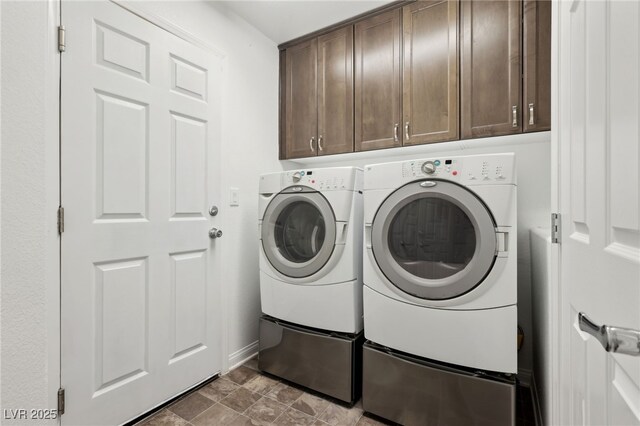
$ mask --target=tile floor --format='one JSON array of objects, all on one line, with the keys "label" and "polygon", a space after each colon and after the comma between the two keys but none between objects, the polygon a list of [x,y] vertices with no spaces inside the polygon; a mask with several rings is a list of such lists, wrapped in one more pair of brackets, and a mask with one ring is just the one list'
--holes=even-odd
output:
[{"label": "tile floor", "polygon": [[[203,387],[192,392],[146,419],[137,424],[141,426],[180,426],[229,425],[233,426],[268,425],[311,425],[315,426],[380,425],[391,424],[382,419],[363,413],[360,402],[350,407],[307,390],[262,374],[257,369],[257,359],[253,358],[243,365]],[[530,390],[519,386],[517,396],[517,426],[535,426]]]}]

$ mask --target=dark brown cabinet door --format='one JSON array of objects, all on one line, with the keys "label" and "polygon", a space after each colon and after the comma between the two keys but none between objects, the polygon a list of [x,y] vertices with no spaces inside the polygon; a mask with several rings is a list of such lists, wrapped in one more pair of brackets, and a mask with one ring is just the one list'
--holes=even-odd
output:
[{"label": "dark brown cabinet door", "polygon": [[403,126],[404,145],[409,145],[458,139],[458,0],[436,0],[434,1],[419,1],[403,7],[404,49],[403,90]]},{"label": "dark brown cabinet door", "polygon": [[355,30],[355,150],[358,151],[397,146],[402,144],[401,116],[401,106],[400,29],[401,9],[390,11],[356,23]]},{"label": "dark brown cabinet door", "polygon": [[523,61],[524,80],[523,97],[523,123],[525,132],[549,130],[551,123],[551,103],[550,99],[551,93],[551,0],[524,0]]},{"label": "dark brown cabinet door", "polygon": [[503,135],[522,132],[521,89],[521,33],[520,29],[521,15],[521,0],[473,1],[461,1],[461,118],[463,138]]},{"label": "dark brown cabinet door", "polygon": [[353,107],[353,27],[349,26],[319,37],[318,44],[318,155],[352,152],[354,148]]},{"label": "dark brown cabinet door", "polygon": [[285,158],[294,158],[316,156],[317,143],[317,39],[312,40],[286,49],[286,70],[284,94],[285,98],[285,137],[286,141]]}]

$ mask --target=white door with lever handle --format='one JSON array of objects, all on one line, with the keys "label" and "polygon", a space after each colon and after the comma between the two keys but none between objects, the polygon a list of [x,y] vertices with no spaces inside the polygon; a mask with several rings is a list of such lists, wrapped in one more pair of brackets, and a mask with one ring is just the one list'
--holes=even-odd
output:
[{"label": "white door with lever handle", "polygon": [[224,59],[169,32],[127,10],[125,5],[108,1],[77,2],[64,0],[60,4],[69,47],[61,58],[61,194],[67,222],[61,238],[61,385],[65,394],[65,413],[60,418],[61,425],[122,425],[220,372],[223,366],[220,262],[220,243],[208,239],[209,228],[220,223],[217,207],[210,204],[220,200],[220,127]]},{"label": "white door with lever handle", "polygon": [[560,403],[554,417],[556,423],[566,425],[640,425],[640,165],[640,78],[640,3],[632,2],[577,0],[557,3],[558,19],[558,71],[559,78],[556,82],[559,106],[554,132],[558,149],[558,195],[561,229],[559,250],[560,326],[558,341],[559,353],[556,383]]}]

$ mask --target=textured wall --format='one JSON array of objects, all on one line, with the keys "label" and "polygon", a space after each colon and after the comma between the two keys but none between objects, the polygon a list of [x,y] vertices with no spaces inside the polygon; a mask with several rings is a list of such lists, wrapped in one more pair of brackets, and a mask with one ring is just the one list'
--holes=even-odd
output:
[{"label": "textured wall", "polygon": [[0,404],[2,409],[33,408],[51,408],[57,383],[52,383],[49,376],[58,369],[49,365],[50,355],[57,352],[58,342],[49,340],[50,320],[57,312],[57,296],[50,292],[51,279],[56,275],[57,254],[50,249],[56,244],[55,209],[58,195],[55,173],[57,166],[57,152],[51,141],[55,141],[55,120],[57,113],[51,97],[51,76],[47,71],[56,58],[49,52],[51,40],[49,24],[56,3],[40,2],[4,2],[0,3],[1,13],[1,41],[0,50],[2,58],[1,97],[2,122],[1,127],[1,220],[0,224],[1,270],[0,338],[2,343],[0,354]]},{"label": "textured wall", "polygon": [[530,231],[531,245],[532,299],[532,323],[534,330],[534,340],[536,344],[533,351],[533,368],[543,424],[552,425],[552,410],[553,406],[552,395],[554,378],[552,376],[552,360],[553,332],[552,315],[554,292],[552,286],[552,275],[551,270],[552,248],[549,228],[535,228]]}]

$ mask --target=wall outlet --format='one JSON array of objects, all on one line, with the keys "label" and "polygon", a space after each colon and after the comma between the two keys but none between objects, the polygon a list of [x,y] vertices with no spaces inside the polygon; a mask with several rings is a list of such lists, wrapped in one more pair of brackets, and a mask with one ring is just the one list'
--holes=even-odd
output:
[{"label": "wall outlet", "polygon": [[229,191],[229,198],[230,206],[239,206],[239,189],[234,187],[231,187]]}]

